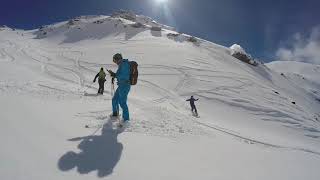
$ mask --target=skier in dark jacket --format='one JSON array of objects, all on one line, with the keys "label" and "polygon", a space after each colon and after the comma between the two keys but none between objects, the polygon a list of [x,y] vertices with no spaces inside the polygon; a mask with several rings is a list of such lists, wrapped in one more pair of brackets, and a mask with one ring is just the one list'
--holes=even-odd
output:
[{"label": "skier in dark jacket", "polygon": [[185,100],[190,102],[191,110],[194,114],[195,113],[196,116],[198,116],[197,108],[196,107],[194,102],[200,100],[198,99],[194,99],[193,95],[192,97],[191,95],[190,99]]},{"label": "skier in dark jacket", "polygon": [[99,72],[95,77],[93,81],[94,83],[98,77],[99,88],[98,91],[98,94],[103,94],[104,92],[104,84],[106,80],[105,77],[106,77],[106,73],[104,71],[102,67],[101,68]]}]

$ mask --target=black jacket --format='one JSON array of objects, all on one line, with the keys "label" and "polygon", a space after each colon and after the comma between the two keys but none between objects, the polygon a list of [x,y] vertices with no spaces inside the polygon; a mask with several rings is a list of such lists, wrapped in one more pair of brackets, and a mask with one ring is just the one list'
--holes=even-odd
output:
[{"label": "black jacket", "polygon": [[194,99],[192,96],[191,98],[186,100],[186,101],[190,101],[190,105],[193,106],[195,106],[194,102],[200,100],[198,99]]}]

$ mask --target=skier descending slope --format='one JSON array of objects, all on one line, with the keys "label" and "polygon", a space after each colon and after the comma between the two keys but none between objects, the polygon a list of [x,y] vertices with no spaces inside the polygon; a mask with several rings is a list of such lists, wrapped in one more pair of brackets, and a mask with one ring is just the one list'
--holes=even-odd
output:
[{"label": "skier descending slope", "polygon": [[98,81],[99,85],[98,94],[103,94],[104,92],[104,84],[106,80],[106,78],[105,80],[106,75],[102,67],[101,68],[99,72],[95,77],[93,81],[94,82],[95,82],[97,77],[99,77]]},{"label": "skier descending slope", "polygon": [[118,65],[118,69],[116,73],[115,73],[110,70],[108,70],[108,71],[112,77],[117,79],[117,83],[118,87],[116,90],[112,99],[112,107],[113,111],[112,116],[115,117],[119,116],[119,104],[122,109],[123,113],[122,114],[122,120],[120,120],[120,122],[119,126],[122,127],[127,125],[130,119],[129,116],[129,110],[127,104],[127,97],[131,87],[130,80],[130,64],[128,60],[127,59],[123,59],[121,54],[118,53],[113,56],[113,62],[117,64]]},{"label": "skier descending slope", "polygon": [[198,117],[198,114],[197,109],[194,102],[200,100],[198,99],[194,99],[193,95],[192,97],[191,95],[190,99],[185,100],[190,102],[191,110],[194,115]]}]

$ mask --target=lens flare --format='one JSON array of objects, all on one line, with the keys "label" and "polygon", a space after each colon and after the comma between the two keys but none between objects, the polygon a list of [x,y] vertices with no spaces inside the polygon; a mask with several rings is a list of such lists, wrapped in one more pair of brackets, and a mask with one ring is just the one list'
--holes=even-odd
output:
[{"label": "lens flare", "polygon": [[167,3],[169,1],[167,0],[155,0],[155,2],[160,3]]}]

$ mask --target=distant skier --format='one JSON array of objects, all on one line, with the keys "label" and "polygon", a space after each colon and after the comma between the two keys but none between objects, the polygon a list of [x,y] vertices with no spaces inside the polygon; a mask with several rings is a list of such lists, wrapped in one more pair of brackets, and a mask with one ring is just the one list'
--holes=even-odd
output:
[{"label": "distant skier", "polygon": [[192,97],[191,95],[190,99],[185,100],[190,102],[190,104],[192,113],[196,113],[195,114],[197,117],[198,115],[197,109],[194,102],[200,100],[198,99],[194,99],[193,95]]},{"label": "distant skier", "polygon": [[130,120],[129,115],[129,110],[127,104],[127,97],[131,87],[130,80],[130,64],[128,60],[129,59],[123,59],[121,54],[118,53],[113,56],[113,62],[117,64],[118,65],[118,69],[116,73],[115,73],[110,70],[108,70],[108,71],[112,77],[117,79],[117,83],[118,87],[116,90],[112,99],[112,107],[113,111],[112,116],[115,117],[119,116],[119,104],[122,109],[123,112],[122,117],[122,121],[120,121],[120,127],[121,127]]},{"label": "distant skier", "polygon": [[105,77],[106,77],[106,73],[104,71],[102,67],[101,68],[99,72],[95,77],[93,81],[94,83],[98,77],[99,88],[98,91],[98,94],[103,94],[104,92],[104,84],[106,80]]}]

